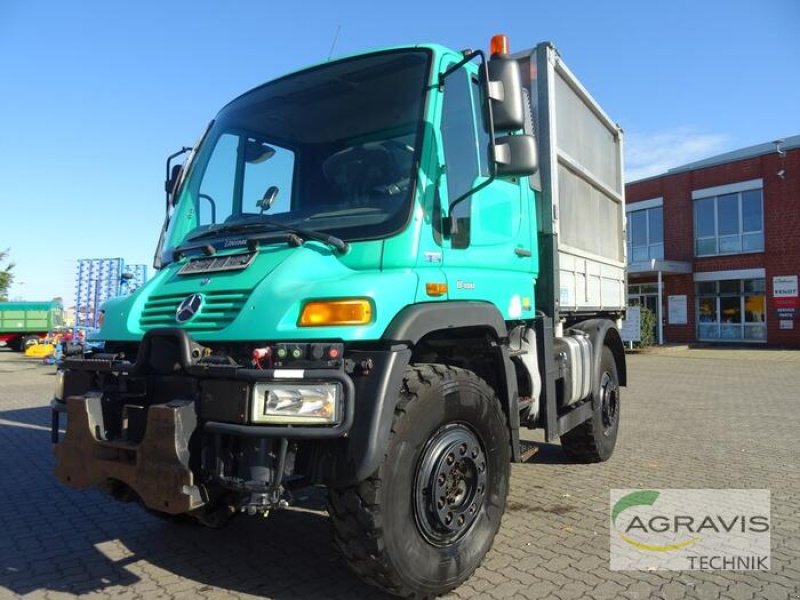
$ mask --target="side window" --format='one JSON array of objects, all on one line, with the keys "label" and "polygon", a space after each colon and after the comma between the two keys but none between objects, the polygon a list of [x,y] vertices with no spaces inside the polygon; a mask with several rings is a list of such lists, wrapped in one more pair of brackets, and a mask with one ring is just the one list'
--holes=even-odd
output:
[{"label": "side window", "polygon": [[[472,188],[481,171],[479,143],[473,109],[473,100],[471,79],[465,69],[461,69],[445,79],[443,109],[441,126],[444,148],[448,203],[451,203]],[[451,242],[453,248],[464,248],[469,245],[470,229],[471,199],[467,198],[457,205],[451,215],[455,224],[455,231],[452,236]]]}]

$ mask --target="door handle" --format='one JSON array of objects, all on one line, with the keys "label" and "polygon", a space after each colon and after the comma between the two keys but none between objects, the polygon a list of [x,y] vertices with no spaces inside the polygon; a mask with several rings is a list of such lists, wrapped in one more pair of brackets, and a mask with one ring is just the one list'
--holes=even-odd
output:
[{"label": "door handle", "polygon": [[524,248],[518,247],[517,246],[514,250],[515,254],[520,257],[531,257],[533,253],[529,250]]}]

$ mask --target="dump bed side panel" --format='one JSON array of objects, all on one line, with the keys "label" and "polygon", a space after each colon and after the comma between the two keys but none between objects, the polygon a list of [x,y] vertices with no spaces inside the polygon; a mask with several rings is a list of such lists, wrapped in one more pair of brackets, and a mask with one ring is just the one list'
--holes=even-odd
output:
[{"label": "dump bed side panel", "polygon": [[48,302],[0,302],[0,333],[46,332],[56,326],[61,325],[61,308]]},{"label": "dump bed side panel", "polygon": [[604,112],[566,66],[552,45],[545,43],[514,57],[520,61],[532,104],[534,127],[540,154],[541,171],[540,175],[539,232],[542,293],[537,295],[538,308],[556,317],[570,313],[621,312],[626,305],[624,185],[622,151],[622,131]]}]

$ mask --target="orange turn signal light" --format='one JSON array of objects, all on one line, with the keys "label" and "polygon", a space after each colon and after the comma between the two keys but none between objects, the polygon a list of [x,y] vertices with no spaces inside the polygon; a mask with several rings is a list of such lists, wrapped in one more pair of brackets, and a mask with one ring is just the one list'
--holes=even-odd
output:
[{"label": "orange turn signal light", "polygon": [[341,325],[364,325],[371,322],[373,314],[372,304],[369,299],[364,298],[360,299],[351,299],[307,302],[303,308],[297,325],[305,327]]},{"label": "orange turn signal light", "polygon": [[427,295],[434,297],[442,296],[447,294],[448,288],[446,283],[440,283],[435,282],[431,283],[426,283],[426,291]]},{"label": "orange turn signal light", "polygon": [[509,44],[508,37],[504,34],[496,34],[491,38],[490,45],[490,56],[501,55],[505,55],[509,54]]}]

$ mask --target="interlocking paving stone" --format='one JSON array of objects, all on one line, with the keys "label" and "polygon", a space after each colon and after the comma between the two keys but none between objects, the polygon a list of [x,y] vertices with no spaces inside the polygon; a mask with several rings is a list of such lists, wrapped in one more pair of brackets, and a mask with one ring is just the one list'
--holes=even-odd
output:
[{"label": "interlocking paving stone", "polygon": [[[473,577],[448,597],[455,598],[597,598],[737,598],[800,599],[800,446],[796,437],[800,427],[800,351],[679,349],[628,356],[629,387],[623,393],[621,432],[616,453],[608,463],[576,466],[565,459],[557,444],[543,444],[527,464],[513,465],[508,509],[493,548]],[[49,436],[49,404],[54,370],[0,348],[0,598],[48,599],[81,597],[102,599],[253,598],[386,598],[350,573],[332,545],[319,493],[312,490],[304,504],[308,510],[276,512],[269,519],[239,518],[220,531],[157,520],[135,505],[119,503],[97,491],[78,492],[60,485],[51,474],[54,463]],[[607,526],[609,488],[734,487],[770,488],[772,496],[772,569],[768,572],[615,572],[610,570]],[[541,442],[540,432],[524,432],[524,438]]]}]

